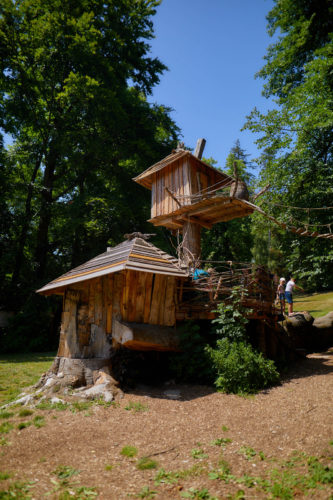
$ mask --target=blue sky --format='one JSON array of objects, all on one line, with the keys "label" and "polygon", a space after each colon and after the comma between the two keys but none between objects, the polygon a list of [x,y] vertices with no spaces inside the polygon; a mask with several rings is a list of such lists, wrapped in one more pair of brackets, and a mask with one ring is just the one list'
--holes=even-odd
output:
[{"label": "blue sky", "polygon": [[185,144],[189,147],[195,147],[197,138],[204,137],[207,141],[204,156],[216,158],[219,166],[223,167],[227,156],[237,137],[252,160],[258,153],[253,132],[240,132],[247,115],[256,105],[261,111],[273,106],[261,94],[264,80],[254,78],[255,73],[265,64],[263,58],[268,47],[273,41],[267,33],[267,25],[266,16],[274,4],[273,0],[163,0],[154,17],[155,38],[152,42],[152,54],[158,57],[170,70],[162,75],[160,83],[155,89],[151,100],[174,108],[172,116],[182,131]]}]

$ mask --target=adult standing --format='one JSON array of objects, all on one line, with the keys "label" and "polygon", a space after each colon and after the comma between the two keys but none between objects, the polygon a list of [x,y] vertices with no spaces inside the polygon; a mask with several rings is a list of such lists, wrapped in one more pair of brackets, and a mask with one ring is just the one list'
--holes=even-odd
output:
[{"label": "adult standing", "polygon": [[292,314],[293,312],[293,289],[295,288],[300,290],[304,292],[304,289],[303,289],[295,284],[295,278],[291,276],[288,282],[287,283],[285,290],[285,296],[288,306],[288,316]]}]

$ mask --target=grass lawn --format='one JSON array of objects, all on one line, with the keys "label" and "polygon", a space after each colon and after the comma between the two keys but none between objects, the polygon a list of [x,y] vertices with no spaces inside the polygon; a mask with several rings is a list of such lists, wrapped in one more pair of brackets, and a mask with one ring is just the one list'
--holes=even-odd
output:
[{"label": "grass lawn", "polygon": [[325,315],[329,312],[333,310],[333,292],[327,292],[325,293],[316,293],[308,295],[303,294],[294,296],[294,311],[308,311],[314,318]]},{"label": "grass lawn", "polygon": [[55,353],[22,353],[20,354],[6,354],[0,355],[0,405],[14,399],[23,391],[24,387],[30,386],[37,382],[42,373],[49,369],[55,356]]}]

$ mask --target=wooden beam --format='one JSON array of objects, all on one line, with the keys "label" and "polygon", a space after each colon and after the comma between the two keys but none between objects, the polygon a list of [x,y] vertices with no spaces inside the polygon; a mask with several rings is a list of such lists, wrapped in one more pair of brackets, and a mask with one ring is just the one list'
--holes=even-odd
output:
[{"label": "wooden beam", "polygon": [[181,229],[182,227],[182,223],[177,221],[176,220],[175,218],[171,217],[167,217],[165,218],[159,219],[157,220],[153,219],[149,219],[148,222],[150,222],[155,226],[164,226],[168,224],[172,224],[176,228]]},{"label": "wooden beam", "polygon": [[208,212],[211,211],[218,210],[216,209],[221,208],[230,203],[229,200],[221,204],[222,203],[217,203],[215,202],[208,206],[196,209],[188,212],[191,216],[196,216],[194,215],[200,214],[200,215]]},{"label": "wooden beam", "polygon": [[192,215],[184,214],[185,215],[181,215],[177,216],[175,220],[182,222],[182,224],[183,224],[187,222],[191,222],[199,225],[207,229],[211,229],[212,225],[209,223],[205,221],[203,221],[195,217],[192,217]]},{"label": "wooden beam", "polygon": [[174,200],[178,205],[179,207],[183,206],[181,204],[176,197],[170,190],[168,187],[165,187],[165,189],[168,193]]},{"label": "wooden beam", "polygon": [[203,152],[205,147],[206,141],[204,138],[199,138],[197,141],[196,147],[194,152],[194,156],[198,158],[199,159],[203,158],[202,157]]}]

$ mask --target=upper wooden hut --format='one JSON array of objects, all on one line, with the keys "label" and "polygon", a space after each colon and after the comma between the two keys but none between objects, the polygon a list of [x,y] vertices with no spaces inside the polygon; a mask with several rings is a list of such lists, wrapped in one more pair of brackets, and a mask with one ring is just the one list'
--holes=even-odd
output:
[{"label": "upper wooden hut", "polygon": [[215,223],[249,215],[254,211],[253,205],[247,201],[230,195],[230,187],[235,180],[221,171],[209,165],[185,149],[177,149],[164,159],[155,164],[133,179],[136,182],[152,191],[151,202],[151,217],[148,221],[157,226],[163,226],[173,229],[182,229],[185,222],[189,220],[210,229]]},{"label": "upper wooden hut", "polygon": [[151,217],[148,221],[157,226],[164,226],[172,230],[180,230],[183,235],[183,260],[185,264],[200,261],[201,249],[201,227],[210,228],[216,223],[246,216],[253,213],[255,207],[245,199],[238,195],[236,180],[204,162],[200,159],[205,141],[200,138],[194,155],[180,146],[167,157],[155,164],[133,179],[136,182],[152,191],[151,202]]}]

